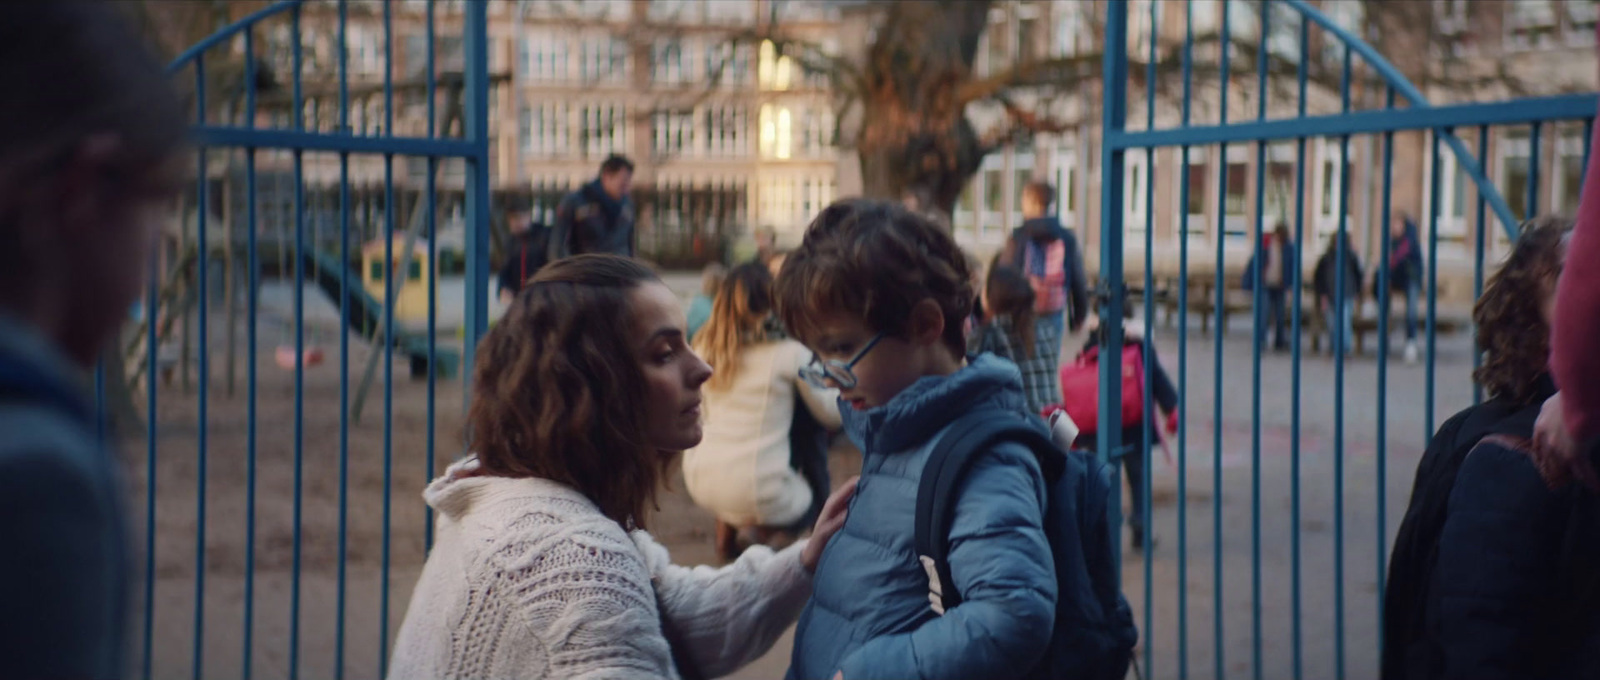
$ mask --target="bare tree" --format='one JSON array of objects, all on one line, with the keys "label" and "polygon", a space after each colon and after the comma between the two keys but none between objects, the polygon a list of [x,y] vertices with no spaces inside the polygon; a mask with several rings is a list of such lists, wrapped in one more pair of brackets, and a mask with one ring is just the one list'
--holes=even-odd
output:
[{"label": "bare tree", "polygon": [[[988,0],[927,2],[914,0],[857,3],[873,28],[863,57],[853,61],[825,53],[816,46],[787,33],[781,23],[770,23],[756,37],[772,40],[807,70],[827,75],[833,87],[841,126],[853,121],[855,130],[841,130],[840,140],[858,155],[866,195],[910,202],[949,217],[961,192],[987,155],[1030,135],[1064,132],[1098,117],[1103,88],[1105,3],[1081,5],[1088,47],[1068,56],[1041,57],[1037,49],[1002,68],[979,73],[976,60],[995,2]],[[1399,60],[1404,71],[1418,85],[1473,91],[1497,86],[1512,94],[1525,93],[1527,86],[1502,63],[1475,69],[1465,68],[1447,47],[1453,37],[1438,30],[1436,3],[1363,0],[1361,33],[1386,54],[1417,54],[1417,45],[1448,58]],[[1195,35],[1189,50],[1183,48],[1182,32],[1164,28],[1184,22],[1183,3],[1167,3],[1176,10],[1162,20],[1153,64],[1147,54],[1129,56],[1130,91],[1142,91],[1153,66],[1158,95],[1171,103],[1180,95],[1185,58],[1195,79],[1220,80],[1222,36],[1214,29]],[[1263,47],[1258,31],[1235,28],[1228,38],[1230,87],[1252,90]],[[1304,66],[1309,84],[1325,97],[1336,94],[1345,76],[1341,57],[1324,60],[1315,48],[1335,38],[1313,27]],[[1244,96],[1294,97],[1302,61],[1296,52],[1267,48],[1270,94],[1246,92]],[[1357,57],[1348,79],[1355,95],[1379,104],[1386,83]],[[1299,49],[1299,15],[1275,5],[1270,20],[1294,34],[1292,43]],[[973,108],[988,106],[1005,112],[1000,124],[979,130],[969,115]],[[1079,117],[1064,118],[1057,103],[1077,98]],[[1260,0],[1234,0],[1258,17]]]}]

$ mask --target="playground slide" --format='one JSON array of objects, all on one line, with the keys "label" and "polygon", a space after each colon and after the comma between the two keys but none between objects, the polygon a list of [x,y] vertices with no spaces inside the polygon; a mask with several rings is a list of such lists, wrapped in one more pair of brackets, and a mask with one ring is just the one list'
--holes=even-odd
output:
[{"label": "playground slide", "polygon": [[[344,324],[371,343],[383,331],[384,305],[367,292],[362,285],[359,272],[349,271],[348,303],[343,306]],[[337,256],[309,248],[306,252],[305,270],[321,290],[337,305],[341,292],[341,273],[346,269]],[[426,377],[430,355],[426,334],[408,332],[396,326],[393,333],[392,344],[410,358],[412,377]],[[435,347],[434,357],[438,360],[437,375],[442,378],[453,378],[459,364],[459,353],[450,349]]]}]

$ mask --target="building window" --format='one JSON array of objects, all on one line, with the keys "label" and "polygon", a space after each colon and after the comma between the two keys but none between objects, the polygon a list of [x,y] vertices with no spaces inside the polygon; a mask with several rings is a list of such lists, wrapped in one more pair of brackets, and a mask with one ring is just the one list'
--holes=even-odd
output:
[{"label": "building window", "polygon": [[1565,42],[1570,45],[1579,46],[1594,45],[1597,19],[1600,19],[1600,3],[1595,0],[1564,0],[1562,4],[1565,16]]},{"label": "building window", "polygon": [[776,45],[770,39],[762,42],[759,52],[758,75],[761,89],[771,91],[785,91],[791,88],[793,80],[797,77],[797,66],[788,55],[778,55]]},{"label": "building window", "polygon": [[692,78],[692,69],[686,68],[683,44],[676,40],[658,42],[654,47],[653,56],[654,67],[653,75],[656,82],[670,84],[677,84],[685,82]]},{"label": "building window", "polygon": [[1506,46],[1508,50],[1525,50],[1545,46],[1558,27],[1557,17],[1553,0],[1516,0],[1518,1],[1505,3]]},{"label": "building window", "polygon": [[1551,208],[1549,212],[1565,215],[1575,215],[1578,207],[1584,171],[1583,161],[1585,147],[1581,133],[1575,131],[1561,136],[1558,143],[1558,159],[1556,165]]},{"label": "building window", "polygon": [[[1365,17],[1362,0],[1333,0],[1322,4],[1323,10],[1335,24],[1354,35],[1359,39],[1363,38]],[[1273,54],[1279,54],[1277,43],[1283,42],[1291,46],[1295,53],[1294,61],[1298,61],[1298,33],[1297,26],[1292,26],[1290,18],[1285,16],[1279,25],[1274,25],[1272,32]],[[1323,61],[1330,64],[1339,64],[1343,62],[1346,44],[1331,33],[1324,33],[1321,54]],[[1357,58],[1352,53],[1352,61]]]},{"label": "building window", "polygon": [[[1453,151],[1442,143],[1434,147],[1430,139],[1430,156],[1427,160],[1427,173],[1426,182],[1431,186],[1433,180],[1432,163],[1439,162],[1439,213],[1437,225],[1440,242],[1464,242],[1466,234],[1469,175],[1461,167]],[[1432,196],[1425,194],[1424,216],[1430,216],[1433,208]],[[1432,149],[1438,149],[1438,158],[1432,157]]]},{"label": "building window", "polygon": [[1318,202],[1315,231],[1320,241],[1327,236],[1337,233],[1340,219],[1339,210],[1342,203],[1347,216],[1350,212],[1350,198],[1343,188],[1344,176],[1353,176],[1353,167],[1347,160],[1341,164],[1341,152],[1339,139],[1333,138],[1323,138],[1318,141],[1318,186],[1317,196]]},{"label": "building window", "polygon": [[1497,148],[1500,161],[1500,185],[1504,198],[1514,217],[1519,221],[1527,219],[1527,202],[1529,183],[1529,141],[1526,131],[1517,131],[1509,133],[1498,141]]},{"label": "building window", "polygon": [[566,103],[545,102],[537,105],[531,105],[523,110],[521,125],[524,143],[524,152],[532,156],[544,157],[565,155],[570,152],[570,143],[568,117],[569,109]]},{"label": "building window", "polygon": [[580,142],[583,153],[588,157],[599,157],[614,153],[619,153],[626,149],[626,107],[614,104],[584,106],[580,111],[582,123],[580,134]]},{"label": "building window", "polygon": [[1280,222],[1292,227],[1295,207],[1296,168],[1296,145],[1288,143],[1269,144],[1266,152],[1267,164],[1265,169],[1264,204],[1263,222],[1270,227]]},{"label": "building window", "polygon": [[1250,171],[1249,150],[1241,145],[1229,148],[1226,160],[1226,184],[1224,198],[1224,214],[1223,235],[1229,238],[1247,238],[1250,226],[1248,203],[1248,189],[1252,179]]},{"label": "building window", "polygon": [[738,157],[748,154],[748,136],[743,129],[748,123],[746,111],[743,107],[724,105],[708,108],[705,112],[708,155],[719,157]]},{"label": "building window", "polygon": [[682,154],[696,147],[694,131],[694,117],[692,113],[658,113],[653,116],[652,147],[657,154]]},{"label": "building window", "polygon": [[1124,158],[1124,232],[1144,234],[1147,224],[1147,184],[1149,180],[1149,168],[1147,155],[1144,149],[1128,150]]},{"label": "building window", "polygon": [[[1133,32],[1131,41],[1129,39],[1130,56],[1142,63],[1148,60],[1153,43],[1157,38],[1157,29],[1164,13],[1164,7],[1167,3],[1150,0],[1133,0],[1128,6],[1130,26]],[[1152,23],[1151,10],[1153,6],[1156,13],[1155,22]]]},{"label": "building window", "polygon": [[1434,10],[1435,23],[1441,37],[1447,41],[1454,56],[1464,56],[1471,42],[1470,8],[1467,0],[1434,0],[1435,5]]},{"label": "building window", "polygon": [[615,38],[602,37],[585,40],[581,52],[581,77],[584,82],[613,82],[620,81],[626,76],[627,47],[626,43]]},{"label": "building window", "polygon": [[1078,0],[1055,0],[1052,5],[1053,29],[1053,52],[1055,56],[1074,56],[1087,47],[1088,41],[1084,33],[1084,5]]},{"label": "building window", "polygon": [[569,48],[565,38],[542,34],[532,34],[522,40],[519,50],[520,61],[525,79],[536,82],[540,81],[549,82],[566,80],[569,76]]},{"label": "building window", "polygon": [[1062,223],[1069,228],[1076,227],[1077,205],[1076,199],[1077,183],[1077,150],[1069,141],[1067,145],[1059,146],[1052,154],[1052,163],[1053,167],[1052,178],[1056,192],[1055,211]]},{"label": "building window", "polygon": [[1009,17],[1003,6],[990,9],[988,27],[983,36],[984,73],[989,74],[997,73],[1009,66],[1011,62],[1011,52],[1008,39],[1009,29]]},{"label": "building window", "polygon": [[728,43],[705,46],[705,71],[707,83],[715,80],[723,87],[733,87],[747,84],[749,77],[748,57],[745,50]]},{"label": "building window", "polygon": [[[1183,207],[1188,221],[1187,225],[1180,228],[1188,237],[1205,236],[1208,230],[1207,197],[1211,195],[1212,188],[1209,182],[1209,161],[1207,148],[1190,148],[1184,180],[1188,187],[1187,201]],[[1183,191],[1180,187],[1180,200]],[[1180,150],[1180,163],[1182,159]]]}]

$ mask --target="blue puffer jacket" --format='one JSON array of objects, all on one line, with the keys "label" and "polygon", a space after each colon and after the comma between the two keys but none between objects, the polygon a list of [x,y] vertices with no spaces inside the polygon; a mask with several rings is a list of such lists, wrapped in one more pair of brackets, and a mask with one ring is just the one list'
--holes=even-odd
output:
[{"label": "blue puffer jacket", "polygon": [[949,560],[953,578],[965,601],[941,617],[929,609],[929,577],[913,551],[914,511],[919,479],[936,436],[962,413],[989,405],[1026,412],[1018,369],[1008,361],[984,353],[954,375],[919,379],[887,404],[864,412],[843,409],[845,431],[863,453],[862,475],[844,527],[828,544],[814,577],[813,597],[800,617],[788,677],[792,680],[832,679],[841,669],[846,680],[1020,677],[1040,659],[1050,640],[1057,593],[1056,578],[1041,515],[1047,494],[1036,456],[1020,445],[1004,444],[976,462],[961,486],[951,533]]}]

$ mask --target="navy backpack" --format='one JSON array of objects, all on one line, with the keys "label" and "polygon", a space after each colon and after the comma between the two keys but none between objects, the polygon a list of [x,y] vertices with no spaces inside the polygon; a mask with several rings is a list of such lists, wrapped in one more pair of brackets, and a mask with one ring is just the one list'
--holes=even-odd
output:
[{"label": "navy backpack", "polygon": [[914,546],[925,568],[930,571],[930,600],[939,614],[961,603],[948,567],[948,541],[959,484],[974,459],[1003,441],[1025,445],[1039,457],[1047,485],[1047,506],[1043,515],[1056,572],[1059,596],[1049,650],[1026,678],[1068,678],[1088,680],[1121,680],[1126,676],[1138,635],[1129,605],[1120,590],[1120,574],[1116,571],[1113,542],[1118,534],[1111,528],[1108,513],[1112,480],[1110,466],[1081,451],[1064,452],[1036,425],[1019,412],[988,409],[966,414],[950,425],[935,445],[923,473],[917,497]]}]

